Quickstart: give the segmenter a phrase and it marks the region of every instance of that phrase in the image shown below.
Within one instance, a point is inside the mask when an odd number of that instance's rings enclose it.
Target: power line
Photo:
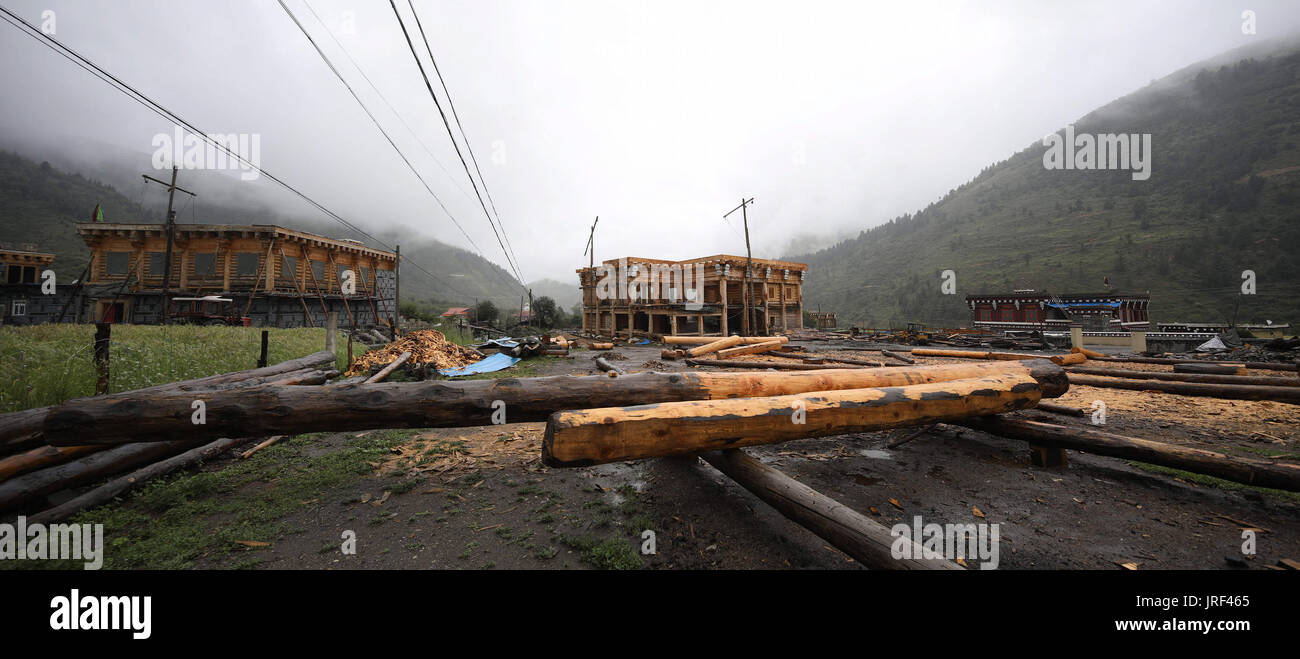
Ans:
[[[30,37],[81,68],[164,119],[187,130],[199,139],[254,169],[349,229],[383,247],[392,250],[391,246],[353,224],[279,178],[249,161],[245,157],[230,149],[221,141],[213,139],[193,125],[103,69],[93,62],[44,32],[7,8],[0,5],[1,18]],[[433,274],[416,262],[410,261],[411,265],[434,281],[439,283],[458,295],[472,297]]]
[[[506,258],[522,288],[523,285],[522,277],[510,256],[494,223],[472,174],[470,174],[468,165],[451,129],[450,124],[441,104],[438,100],[425,70],[394,0],[389,1],[411,53],[417,64],[418,69],[433,100],[467,176],[470,180],[481,207],[493,230]]]
[[[283,0],[276,0],[284,11],[304,35],[320,57],[357,102],[375,126],[381,133],[428,192],[475,249],[481,256],[481,251],[469,235],[432,190],[428,184],[378,121],[365,104],[307,31],[289,9]]]
[[[491,206],[492,210],[510,253],[517,265],[518,259],[509,240],[508,234],[500,217],[489,189],[482,174],[470,141],[465,133],[449,90],[437,64],[426,36],[419,17],[412,0],[408,0],[408,4],[413,15],[435,72],[439,80],[463,141],[469,153],[480,182]]]

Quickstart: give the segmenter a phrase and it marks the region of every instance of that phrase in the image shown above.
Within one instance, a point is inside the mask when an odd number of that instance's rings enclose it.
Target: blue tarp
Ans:
[[[495,353],[480,361],[458,368],[438,370],[440,374],[451,377],[499,371],[512,366],[521,360],[519,358],[510,356],[504,353]]]

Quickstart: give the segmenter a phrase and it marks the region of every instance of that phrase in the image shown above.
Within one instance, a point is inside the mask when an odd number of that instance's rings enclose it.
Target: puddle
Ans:
[[[890,451],[877,449],[863,449],[858,451],[859,454],[865,457],[877,459],[884,459],[891,460],[895,458]]]

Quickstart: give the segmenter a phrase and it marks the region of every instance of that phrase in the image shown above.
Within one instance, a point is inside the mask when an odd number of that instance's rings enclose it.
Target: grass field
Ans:
[[[262,327],[114,325],[110,350],[110,392],[124,391],[257,367]],[[9,373],[0,383],[0,413],[50,405],[72,398],[94,395],[97,378],[93,363],[94,325],[50,324],[24,327],[0,327],[0,361]],[[325,329],[297,328],[293,329],[269,329],[268,364],[274,364],[324,349]],[[346,338],[338,342],[337,368],[342,371],[346,361]]]

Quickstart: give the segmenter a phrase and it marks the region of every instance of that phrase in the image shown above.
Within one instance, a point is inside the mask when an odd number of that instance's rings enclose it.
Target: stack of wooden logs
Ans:
[[[101,503],[144,481],[257,439],[255,435],[191,440],[189,432],[177,432],[165,441],[111,445],[83,441],[93,438],[98,429],[92,425],[79,441],[53,445],[46,440],[44,422],[52,407],[46,407],[0,415],[0,513],[34,508],[46,509],[45,500],[49,494],[94,482],[115,474],[138,468],[137,472],[52,510],[58,520],[95,503]],[[272,366],[113,394],[111,398],[125,407],[146,403],[155,396],[176,395],[200,401],[215,392],[232,391],[255,391],[264,387],[298,387],[302,385],[320,385],[339,374],[331,368],[335,360],[333,352],[323,351]],[[129,434],[135,419],[126,418],[119,422]],[[41,515],[40,520],[57,521],[48,515]],[[193,408],[185,420],[192,425]]]

